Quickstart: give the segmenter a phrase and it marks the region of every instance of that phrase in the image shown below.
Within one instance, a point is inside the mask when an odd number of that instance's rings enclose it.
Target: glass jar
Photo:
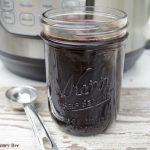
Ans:
[[[60,126],[62,130],[68,133],[78,135],[92,135],[104,132],[116,117],[117,112],[119,105],[119,100],[121,84],[121,79],[123,70],[124,52],[124,41],[127,36],[127,15],[123,11],[115,9],[99,7],[97,8],[88,6],[86,7],[80,7],[71,9],[67,8],[50,10],[45,12],[42,17],[43,30],[41,35],[45,43],[46,74],[48,91],[49,110],[53,118]]]

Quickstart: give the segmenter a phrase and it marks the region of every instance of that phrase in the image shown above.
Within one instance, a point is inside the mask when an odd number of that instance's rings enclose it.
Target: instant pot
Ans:
[[[145,43],[144,33],[143,30],[147,21],[148,11],[150,0],[0,0],[0,19],[1,23],[0,28],[0,55],[1,59],[6,67],[11,71],[21,76],[37,80],[45,81],[45,74],[44,51],[44,46],[43,42],[39,36],[42,29],[40,21],[40,17],[43,12],[49,9],[52,9],[56,7],[68,7],[71,9],[74,7],[78,7],[88,5],[94,6],[97,5],[101,5],[108,6],[121,9],[128,13],[129,21],[129,35],[126,48],[126,54],[125,69],[130,68],[141,54],[143,50]]]

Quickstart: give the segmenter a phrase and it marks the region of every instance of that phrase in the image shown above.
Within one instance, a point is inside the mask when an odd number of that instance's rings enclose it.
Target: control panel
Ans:
[[[72,7],[85,6],[85,0],[0,0],[0,19],[1,23],[6,30],[11,33],[18,34],[22,35],[35,36],[39,35],[42,29],[42,26],[40,22],[41,14],[45,11],[49,9],[64,7]]]

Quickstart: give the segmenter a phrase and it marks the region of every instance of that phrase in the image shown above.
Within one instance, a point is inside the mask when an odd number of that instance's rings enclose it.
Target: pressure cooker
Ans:
[[[128,40],[126,46],[126,51],[125,70],[131,67],[141,54],[146,41],[145,40],[143,32],[145,26],[148,19],[148,12],[150,1],[148,0],[87,0],[18,0],[0,0],[0,23],[1,21],[0,28],[0,58],[3,62],[6,67],[11,71],[21,76],[37,80],[45,81],[45,73],[44,50],[44,46],[43,42],[40,37],[40,33],[42,29],[40,21],[40,17],[43,12],[49,9],[54,9],[52,8],[60,7],[64,8],[69,7],[71,10],[74,7],[78,7],[87,5],[94,6],[102,5],[117,8],[123,10],[128,14],[129,26],[129,35]]]

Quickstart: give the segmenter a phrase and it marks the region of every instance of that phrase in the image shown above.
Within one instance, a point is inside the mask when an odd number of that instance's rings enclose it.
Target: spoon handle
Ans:
[[[25,106],[24,104],[24,109],[28,118],[28,119],[31,123],[33,130],[34,133],[36,138],[37,143],[38,143],[41,150],[47,150],[51,149],[54,150],[58,150],[58,149],[53,139],[49,134],[48,131],[44,125],[42,120],[40,116],[32,104],[26,104]]]

